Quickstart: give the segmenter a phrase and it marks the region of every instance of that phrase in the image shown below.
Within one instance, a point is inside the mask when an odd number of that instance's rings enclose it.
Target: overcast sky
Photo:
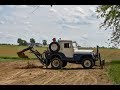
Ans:
[[[39,8],[35,10],[35,7],[31,6],[21,5],[14,6],[16,5],[1,5],[0,8],[0,43],[10,43],[17,44],[17,39],[20,38],[26,40],[28,43],[30,39],[30,38],[34,38],[36,41],[37,42],[42,43],[42,40],[45,39],[50,43],[51,42],[53,37],[54,37],[57,39],[61,38],[62,39],[67,39],[75,41],[77,41],[80,46],[82,46],[95,47],[96,45],[103,46],[108,46],[106,42],[107,42],[107,40],[110,36],[110,32],[109,30],[99,29],[99,26],[102,21],[101,19],[97,19],[97,13],[95,12],[97,5],[53,5],[52,7],[49,5],[43,5],[39,7]]]

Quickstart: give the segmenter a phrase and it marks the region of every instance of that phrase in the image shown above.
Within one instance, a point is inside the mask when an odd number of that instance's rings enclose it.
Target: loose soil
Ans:
[[[112,83],[109,79],[106,72],[105,73],[105,69],[99,69],[101,68],[97,66],[92,69],[83,69],[81,65],[77,64],[74,64],[68,63],[66,67],[61,70],[57,70],[51,69],[50,65],[48,68],[43,67],[38,60],[31,60],[27,61],[17,60],[19,61],[5,62],[0,62],[0,85],[112,85]]]

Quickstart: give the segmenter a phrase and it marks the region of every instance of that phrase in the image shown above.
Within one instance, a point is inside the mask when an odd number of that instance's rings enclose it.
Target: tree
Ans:
[[[28,43],[24,40],[22,40],[22,45],[26,46],[27,44]]]
[[[101,23],[100,28],[103,27],[105,27],[105,30],[109,28],[110,29],[112,29],[112,34],[110,39],[107,40],[110,40],[110,44],[111,43],[115,46],[119,45],[118,46],[120,45],[120,5],[101,5],[99,6],[98,6],[96,11],[98,14],[98,18],[102,18],[105,20],[103,21],[105,22]]]
[[[23,45],[26,46],[27,44],[27,42],[26,41],[21,39],[22,38],[18,38],[17,43],[19,43],[19,45]]]
[[[17,43],[19,43],[19,45],[22,45],[22,41],[23,42],[21,38],[18,38]]]
[[[43,40],[43,44],[44,46],[47,45],[47,40]]]
[[[31,38],[30,41],[31,43],[35,43],[35,39],[33,38]]]

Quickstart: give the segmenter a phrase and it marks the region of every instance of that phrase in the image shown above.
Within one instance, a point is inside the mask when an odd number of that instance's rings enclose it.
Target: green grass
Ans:
[[[0,59],[0,62],[10,62],[17,61],[19,59]]]
[[[1,55],[0,59],[22,59],[18,57],[10,57],[6,56],[8,57],[3,56],[3,58]]]
[[[29,46],[23,46],[9,45],[0,45],[0,58],[4,58],[8,59],[12,58],[10,59],[16,59],[14,58],[18,59],[19,58],[17,54],[17,52],[18,52],[28,47]],[[48,48],[45,47],[33,47],[41,53]],[[25,54],[30,58],[35,58],[37,57],[33,54],[28,52],[30,52],[31,51],[26,51]]]
[[[114,61],[110,62],[110,65],[108,69],[108,74],[111,79],[112,80],[114,84],[120,84],[120,60],[112,60]]]

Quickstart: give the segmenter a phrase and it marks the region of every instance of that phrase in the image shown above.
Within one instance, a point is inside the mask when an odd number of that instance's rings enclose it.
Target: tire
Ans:
[[[60,46],[59,43],[55,42],[52,42],[51,44],[50,42],[49,49],[51,52],[58,52],[60,50]],[[55,49],[55,50],[52,49],[52,46],[56,48]],[[53,46],[53,45],[54,45],[54,46]]]
[[[51,67],[55,69],[59,69],[62,68],[63,64],[64,63],[60,60],[62,59],[57,58],[53,58],[51,61]]]
[[[62,68],[63,66],[64,68],[67,64],[67,62],[63,62]]]
[[[88,69],[92,68],[94,65],[93,60],[90,58],[84,58],[82,62],[82,64],[83,68]]]

